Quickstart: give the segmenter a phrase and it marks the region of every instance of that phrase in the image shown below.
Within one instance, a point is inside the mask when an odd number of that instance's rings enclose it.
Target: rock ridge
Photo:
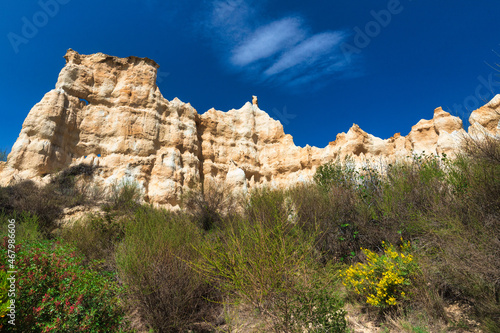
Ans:
[[[468,133],[463,128],[462,121],[440,108],[435,109],[432,120],[419,120],[406,137],[397,133],[389,139],[381,139],[364,131],[354,123],[347,133],[341,133],[324,148],[295,146],[291,135],[285,133],[281,123],[259,108],[256,96],[240,108],[224,112],[212,109],[200,115],[190,104],[174,98],[171,102],[164,98],[156,84],[158,64],[151,59],[134,57],[120,58],[99,53],[88,55],[82,55],[70,49],[65,55],[66,65],[60,72],[55,88],[47,93],[29,112],[18,138],[6,162],[0,163],[0,184],[5,185],[20,179],[31,179],[42,182],[50,178],[51,174],[77,163],[89,163],[99,167],[94,181],[106,186],[125,181],[134,181],[142,188],[145,200],[158,205],[178,206],[183,193],[190,189],[213,181],[224,182],[245,191],[256,186],[286,186],[311,179],[318,166],[329,161],[351,155],[358,164],[367,161],[393,161],[413,153],[453,154],[463,135],[500,135],[500,95],[495,96],[489,103],[472,113]]]

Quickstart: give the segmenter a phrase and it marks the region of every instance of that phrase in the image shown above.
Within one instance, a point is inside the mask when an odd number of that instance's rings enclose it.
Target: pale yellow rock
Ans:
[[[407,138],[414,153],[418,154],[424,152],[433,154],[440,153],[444,153],[451,154],[456,147],[453,143],[449,141],[450,135],[457,131],[462,131],[462,121],[457,117],[452,116],[439,107],[434,112],[434,117],[430,120],[420,120],[417,124],[413,126]],[[442,146],[438,145],[439,139],[442,135],[447,138],[441,141]]]
[[[356,124],[346,133],[341,133],[325,148],[295,146],[292,137],[284,133],[283,126],[259,108],[256,95],[241,108],[224,112],[212,109],[200,115],[192,106],[176,99],[169,101],[164,98],[155,83],[158,65],[150,59],[133,57],[119,58],[102,54],[82,55],[68,49],[66,66],[61,70],[55,89],[49,92],[32,108],[23,124],[22,130],[5,163],[0,163],[0,182],[3,186],[15,180],[28,179],[46,182],[50,174],[80,162],[98,166],[95,182],[110,187],[125,182],[135,182],[140,188],[146,201],[159,205],[178,206],[182,196],[188,189],[197,187],[202,183],[223,182],[244,192],[256,186],[284,187],[299,182],[308,182],[321,164],[350,155],[358,165],[366,161],[379,162],[390,162],[414,153],[453,153],[465,133],[461,120],[438,108],[431,120],[422,120],[414,126],[406,137],[396,133],[392,138],[383,140],[365,132]],[[499,94],[490,103],[471,114],[471,129],[499,135]]]
[[[257,96],[253,95],[252,98],[252,104],[258,106],[258,100]]]
[[[488,103],[482,107],[472,113],[469,119],[469,123],[472,125],[469,128],[469,132],[479,133],[483,133],[485,132],[491,135],[495,135],[500,136],[500,94],[498,94]]]
[[[65,57],[68,62],[61,72],[55,89],[46,94],[40,103],[34,106],[24,123],[19,137],[14,146],[0,177],[3,184],[19,178],[36,179],[74,164],[83,162],[99,166],[99,174],[96,181],[109,185],[125,180],[137,182],[144,191],[145,199],[155,203],[177,205],[182,192],[192,184],[200,183],[200,155],[196,121],[198,114],[191,106],[176,99],[170,102],[163,97],[155,83],[158,65],[152,60],[133,57],[123,59],[102,54],[80,55],[70,49]]]

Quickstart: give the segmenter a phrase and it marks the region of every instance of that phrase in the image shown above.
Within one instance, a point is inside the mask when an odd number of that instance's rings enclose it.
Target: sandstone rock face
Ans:
[[[169,101],[163,97],[155,83],[158,65],[150,59],[133,57],[119,58],[102,54],[82,55],[69,49],[65,57],[67,62],[60,74],[55,89],[49,92],[30,111],[6,163],[0,163],[0,183],[4,185],[20,179],[46,180],[53,173],[72,165],[84,162],[99,166],[95,182],[105,185],[134,180],[141,187],[145,200],[156,204],[174,206],[178,205],[182,194],[189,189],[213,181],[221,181],[244,191],[256,186],[285,186],[310,179],[318,166],[334,159],[350,155],[359,163],[366,161],[391,161],[417,152],[452,154],[465,133],[461,120],[438,108],[431,119],[418,122],[406,137],[399,134],[384,140],[367,133],[354,124],[347,133],[341,133],[325,148],[295,146],[292,137],[284,133],[282,125],[259,108],[256,96],[241,108],[223,112],[212,109],[200,115],[192,106],[177,99]],[[469,132],[478,131],[492,135],[500,135],[500,94],[493,101],[471,114]]]
[[[500,124],[499,120],[500,114],[500,94],[494,97],[491,101],[484,106],[477,110],[472,113],[469,119],[471,125],[469,128],[469,133],[474,134],[482,134],[487,133],[487,134],[500,136]]]
[[[185,184],[200,182],[200,144],[197,137],[196,112],[191,106],[176,99],[170,102],[164,99],[156,85],[157,64],[151,60],[133,57],[122,59],[101,54],[85,56],[69,50],[65,57],[68,62],[60,73],[55,89],[46,94],[40,103],[34,106],[25,121],[19,137],[13,147],[1,177],[2,182],[9,178],[36,178],[64,168],[74,163],[86,162],[100,166],[100,180],[107,184],[120,181],[124,178],[138,182],[143,188],[146,198],[153,202],[175,204]]]

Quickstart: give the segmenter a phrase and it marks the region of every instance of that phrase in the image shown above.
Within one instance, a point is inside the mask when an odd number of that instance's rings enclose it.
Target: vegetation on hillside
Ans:
[[[1,235],[7,235],[7,219],[16,219],[16,258],[19,271],[17,282],[17,320],[19,332],[128,332],[139,331],[166,332],[223,332],[227,331],[284,332],[348,332],[358,316],[367,317],[377,325],[393,332],[425,332],[472,331],[478,327],[485,332],[499,332],[500,325],[500,140],[491,137],[484,140],[465,140],[463,150],[454,158],[421,154],[384,166],[369,165],[357,170],[350,159],[334,161],[319,168],[313,182],[282,190],[264,188],[252,191],[246,198],[236,198],[223,186],[207,186],[204,193],[196,189],[184,197],[182,211],[168,211],[140,203],[140,190],[132,183],[117,184],[111,194],[105,195],[99,189],[89,186],[94,169],[84,165],[62,171],[45,187],[26,181],[0,189]],[[56,224],[66,207],[101,205],[101,209],[62,229]],[[0,250],[0,322],[5,329],[7,317],[1,317],[6,298],[7,242]],[[456,304],[467,311],[462,319],[451,315],[446,309]]]

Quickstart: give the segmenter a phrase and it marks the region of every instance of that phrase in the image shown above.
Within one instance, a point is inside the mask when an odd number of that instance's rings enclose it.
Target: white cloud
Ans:
[[[266,20],[261,9],[262,3],[251,0],[218,0],[211,3],[210,12],[206,20],[206,25],[210,34],[209,38],[217,45],[216,50],[223,53],[223,59],[232,68],[242,72],[250,78],[292,86],[298,86],[333,75],[340,76],[350,67],[345,61],[340,50],[340,46],[347,36],[343,31],[329,31],[312,34],[302,18],[298,16],[280,18],[272,21]]]
[[[225,0],[223,1],[216,1],[213,3],[212,20],[213,24],[220,26],[224,25],[233,21],[240,19],[245,16],[249,9],[245,1],[241,0]]]
[[[324,33],[320,33],[308,38],[292,49],[286,52],[270,67],[265,71],[265,75],[269,76],[278,74],[286,70],[301,64],[304,65],[311,66],[324,57],[336,52],[335,48],[344,40],[344,34],[340,32],[326,32]]]
[[[305,37],[306,33],[301,26],[301,20],[297,18],[286,18],[278,20],[259,28],[239,46],[234,49],[231,60],[234,65],[241,66],[245,66],[258,60],[267,58],[282,50],[294,45]]]
[[[249,25],[250,18],[255,15],[255,11],[246,0],[219,0],[212,3],[211,10],[207,24],[209,30],[220,38],[227,39],[223,42],[228,42],[235,43],[241,39],[244,35],[248,33],[251,28]]]

